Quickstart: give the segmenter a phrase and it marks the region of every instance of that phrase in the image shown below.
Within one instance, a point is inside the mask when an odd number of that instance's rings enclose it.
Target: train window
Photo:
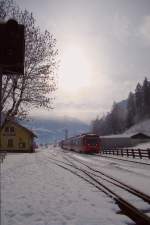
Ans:
[[[98,144],[99,143],[99,139],[97,138],[86,138],[85,142],[87,143],[85,144]]]

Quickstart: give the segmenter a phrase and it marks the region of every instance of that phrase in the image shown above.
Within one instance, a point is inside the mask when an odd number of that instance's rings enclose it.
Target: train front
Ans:
[[[83,143],[84,141],[84,152],[87,153],[100,153],[101,149],[101,144],[100,139],[98,135],[86,135],[84,138]]]

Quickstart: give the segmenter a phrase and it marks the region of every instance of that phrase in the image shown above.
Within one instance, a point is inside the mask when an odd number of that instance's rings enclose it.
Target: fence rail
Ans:
[[[141,158],[146,158],[150,159],[150,149],[105,149],[101,152],[103,152],[103,154],[107,154],[112,155],[123,156],[121,157],[125,156],[129,157],[138,158],[143,159]]]

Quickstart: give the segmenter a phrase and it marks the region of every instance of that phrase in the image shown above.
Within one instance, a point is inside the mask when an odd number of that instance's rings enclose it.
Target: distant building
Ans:
[[[11,121],[7,121],[3,128],[2,127],[1,136],[0,151],[17,152],[34,152],[36,146],[34,140],[37,136],[30,130],[16,122],[17,121],[13,121],[9,120]]]
[[[112,135],[104,136],[100,136],[102,145],[103,150],[104,149],[108,149],[123,148],[131,147],[135,146],[140,143],[149,142],[150,140],[150,135],[145,133],[142,133],[138,132],[140,133],[128,134],[124,134]]]

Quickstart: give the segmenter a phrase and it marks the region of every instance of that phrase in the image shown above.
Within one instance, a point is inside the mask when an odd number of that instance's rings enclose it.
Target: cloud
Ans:
[[[137,2],[129,0],[123,1],[118,0],[112,1],[94,0],[96,1],[86,0],[78,0],[74,1],[66,0],[46,0],[41,11],[42,4],[40,0],[36,0],[36,6],[34,0],[16,0],[34,12],[39,23],[42,28],[46,28],[56,35],[61,62],[63,62],[63,53],[66,53],[68,45],[76,45],[84,51],[88,74],[84,72],[86,78],[87,74],[91,84],[85,86],[82,84],[83,89],[76,88],[69,90],[61,82],[61,75],[59,70],[59,88],[57,93],[55,93],[56,99],[54,103],[54,110],[50,111],[45,111],[40,109],[31,113],[45,117],[60,117],[65,115],[80,118],[78,119],[88,120],[109,111],[114,101],[118,102],[128,97],[129,92],[134,90],[138,81],[143,82],[143,77],[148,75],[150,70],[149,58],[150,56],[149,50],[150,42],[150,29],[149,0],[137,1]],[[73,71],[68,74],[74,82],[76,77],[73,73],[77,68],[81,72],[81,68],[75,64]],[[67,65],[71,65],[69,62],[70,56],[67,60]],[[65,79],[66,73],[63,73],[62,79]],[[81,61],[77,56],[76,58]]]
[[[142,25],[140,27],[139,31],[140,35],[146,42],[146,44],[150,45],[150,15],[144,17]]]
[[[47,129],[39,127],[40,128],[35,128],[32,130],[39,132],[37,131],[43,132],[52,133],[56,133],[54,131]]]
[[[117,40],[121,42],[126,43],[128,39],[131,35],[131,24],[127,16],[119,15],[117,12],[114,16],[114,17],[112,21],[112,27],[111,29],[112,33]]]

